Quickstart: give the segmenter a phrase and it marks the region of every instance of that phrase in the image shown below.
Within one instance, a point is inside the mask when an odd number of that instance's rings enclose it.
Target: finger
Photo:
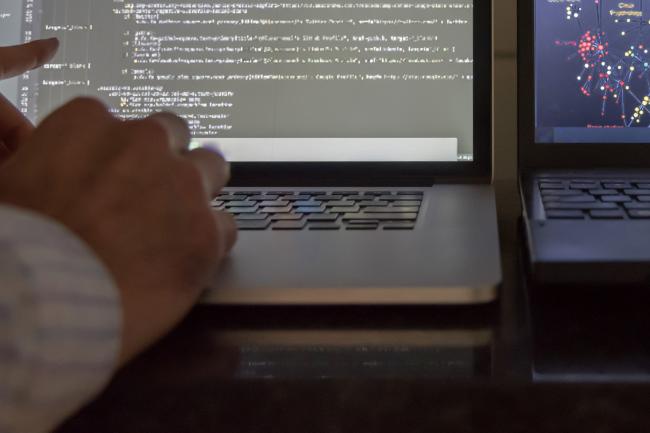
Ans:
[[[84,97],[80,97],[70,101],[47,116],[45,119],[41,121],[34,133],[48,138],[43,141],[48,142],[50,136],[65,137],[72,136],[77,137],[73,140],[65,141],[68,144],[76,144],[84,134],[91,135],[96,133],[110,122],[119,122],[110,112],[107,106],[98,99]]]
[[[187,122],[173,113],[165,112],[161,112],[151,115],[150,119],[157,121],[165,128],[169,137],[170,146],[173,152],[182,153],[187,151],[191,138],[191,133]]]
[[[4,79],[19,75],[27,71],[40,67],[52,59],[58,50],[59,42],[55,37],[51,39],[34,41],[26,44],[7,47],[0,47],[0,79]]]
[[[220,250],[220,257],[225,257],[231,251],[235,244],[237,239],[237,228],[235,220],[232,215],[224,212],[214,211],[215,223],[216,224],[219,238]]]
[[[230,179],[230,165],[221,155],[213,151],[201,148],[188,152],[184,157],[193,163],[198,170],[202,178],[205,191],[210,199],[217,195]]]
[[[0,140],[2,140],[9,151],[15,151],[20,143],[26,139],[30,135],[34,128],[32,124],[20,112],[13,104],[0,94]]]

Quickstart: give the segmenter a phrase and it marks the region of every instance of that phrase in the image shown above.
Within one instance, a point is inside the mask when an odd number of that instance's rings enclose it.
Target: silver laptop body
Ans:
[[[235,163],[233,186],[227,193],[235,195],[265,192],[274,195],[306,192],[316,194],[384,191],[398,193],[421,191],[423,199],[414,230],[381,230],[351,230],[346,227],[331,231],[309,230],[309,223],[302,230],[281,230],[241,231],[238,244],[205,296],[204,303],[241,305],[442,304],[476,304],[494,301],[501,278],[501,271],[494,191],[491,182],[492,145],[491,140],[491,2],[478,0],[473,6],[473,102],[473,161],[435,162],[351,162]],[[440,108],[451,102],[447,98],[434,102]],[[366,108],[372,110],[370,102]]]

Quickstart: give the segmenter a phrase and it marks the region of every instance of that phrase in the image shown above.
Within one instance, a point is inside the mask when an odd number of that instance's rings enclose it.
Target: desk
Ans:
[[[58,433],[258,432],[266,433],[362,431],[401,432],[421,431],[454,432],[601,432],[650,431],[650,321],[648,295],[622,296],[614,290],[603,293],[546,292],[526,285],[520,255],[521,240],[517,228],[519,209],[515,183],[514,90],[514,58],[497,59],[496,95],[500,109],[495,117],[496,177],[504,273],[500,300],[492,305],[467,308],[435,307],[397,308],[197,308],[177,330],[122,371],[100,398],[64,425]]]

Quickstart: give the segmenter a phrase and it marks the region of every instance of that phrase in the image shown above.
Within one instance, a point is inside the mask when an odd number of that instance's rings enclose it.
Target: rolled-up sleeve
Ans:
[[[117,364],[121,334],[121,311],[119,295],[111,276],[89,247],[64,226],[37,214],[7,206],[0,206],[0,433],[35,433],[48,432],[91,399],[106,385]]]

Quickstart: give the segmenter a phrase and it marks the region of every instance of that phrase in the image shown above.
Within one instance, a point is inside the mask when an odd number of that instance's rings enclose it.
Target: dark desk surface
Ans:
[[[180,328],[121,372],[101,397],[60,429],[60,433],[257,432],[407,432],[416,431],[463,432],[650,432],[650,295],[613,288],[605,291],[562,289],[548,292],[525,284],[517,225],[519,211],[511,160],[502,159],[496,167],[509,166],[511,175],[496,181],[505,278],[499,301],[489,306],[470,308],[198,308]],[[500,77],[507,82],[515,62],[504,60],[510,67]]]
[[[179,329],[120,373],[102,397],[61,428],[61,432],[127,433],[188,432],[248,432],[427,431],[435,429],[442,432],[579,431],[601,432],[648,431],[641,427],[650,423],[650,317],[647,313],[650,296],[640,293],[629,294],[613,289],[603,292],[542,291],[526,285],[522,276],[517,225],[518,205],[510,190],[510,200],[500,204],[505,279],[498,303],[476,308],[198,308]]]

